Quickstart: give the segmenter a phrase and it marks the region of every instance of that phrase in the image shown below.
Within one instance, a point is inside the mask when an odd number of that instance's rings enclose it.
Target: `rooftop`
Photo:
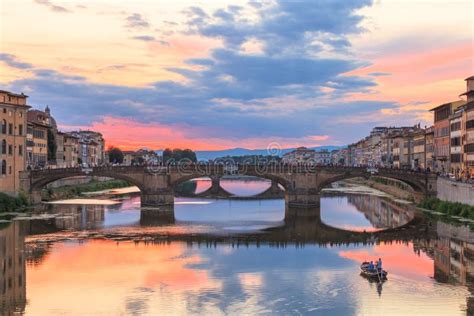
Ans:
[[[468,91],[463,93],[458,96],[470,95],[468,94],[474,94],[474,90],[470,90]],[[474,78],[473,79],[474,81]]]
[[[23,93],[19,94],[4,90],[0,90],[0,93],[5,93],[11,96],[18,97],[23,97],[28,98],[28,96],[24,94]]]
[[[465,104],[466,102],[462,100],[457,100],[459,101],[454,101],[442,104],[434,108],[430,109],[430,111],[434,111],[439,109],[443,107],[450,106],[454,107],[454,109],[455,109]]]

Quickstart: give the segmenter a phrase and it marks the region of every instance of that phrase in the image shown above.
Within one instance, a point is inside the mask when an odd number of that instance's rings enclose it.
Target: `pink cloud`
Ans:
[[[400,53],[385,53],[374,60],[372,65],[349,73],[351,75],[366,75],[377,72],[389,73],[389,76],[380,76],[375,79],[378,85],[371,94],[354,94],[350,96],[350,100],[359,99],[378,100],[382,98],[389,101],[394,101],[403,104],[421,100],[430,102],[418,107],[426,110],[435,105],[458,99],[458,95],[463,92],[465,88],[463,79],[471,74],[474,64],[474,54],[472,42],[459,42],[458,44],[445,47],[438,47],[432,50],[428,50],[409,48]],[[401,110],[410,111],[406,108]]]
[[[301,138],[262,137],[235,139],[229,139],[217,137],[205,137],[209,134],[207,129],[193,127],[182,124],[172,124],[168,125],[155,123],[143,123],[130,119],[107,116],[100,121],[93,122],[90,126],[80,126],[62,125],[60,127],[66,130],[88,129],[97,131],[102,133],[106,141],[107,146],[117,146],[125,150],[134,150],[145,147],[151,149],[178,148],[189,148],[195,150],[219,150],[237,147],[244,147],[250,149],[280,148],[280,149],[293,147],[304,146],[310,147],[322,145],[331,138],[327,135],[311,135]]]

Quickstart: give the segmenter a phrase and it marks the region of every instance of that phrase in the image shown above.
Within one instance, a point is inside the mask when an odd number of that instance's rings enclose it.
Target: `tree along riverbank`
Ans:
[[[17,197],[13,197],[6,194],[0,192],[0,213],[3,212],[10,212],[27,207],[29,204],[28,198],[24,193],[20,193]]]
[[[456,216],[470,219],[474,220],[474,206],[466,205],[468,204],[463,204],[458,202],[454,202],[444,201],[437,198],[431,197],[432,198],[427,198],[417,205],[422,208],[434,211],[445,214],[451,216]]]
[[[112,180],[100,181],[94,180],[88,183],[74,185],[70,185],[54,188],[46,188],[41,191],[42,200],[49,201],[63,199],[67,199],[81,196],[82,193],[91,192],[101,191],[103,190],[114,189],[132,186],[129,182],[122,180],[110,179]]]

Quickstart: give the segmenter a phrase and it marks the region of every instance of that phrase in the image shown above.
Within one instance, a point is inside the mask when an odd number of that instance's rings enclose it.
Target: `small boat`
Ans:
[[[388,272],[382,269],[383,270],[379,270],[373,269],[375,270],[370,270],[368,269],[369,265],[369,262],[363,262],[360,267],[361,271],[361,275],[369,279],[369,280],[378,281],[383,281],[387,280],[387,276]]]

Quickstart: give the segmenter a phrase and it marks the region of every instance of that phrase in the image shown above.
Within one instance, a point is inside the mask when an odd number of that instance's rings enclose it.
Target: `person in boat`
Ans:
[[[373,262],[374,261],[370,261],[369,266],[368,264],[368,269],[369,271],[373,271],[375,268]]]
[[[376,263],[376,267],[378,271],[382,271],[382,261],[380,257]]]

